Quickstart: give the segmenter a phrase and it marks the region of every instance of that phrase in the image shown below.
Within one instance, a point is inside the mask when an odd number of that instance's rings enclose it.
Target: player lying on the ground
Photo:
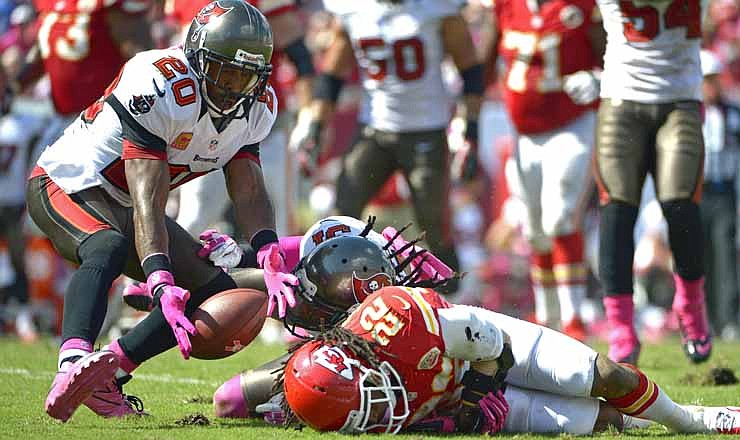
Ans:
[[[343,324],[344,330],[333,330],[294,352],[285,369],[285,399],[299,419],[316,429],[357,432],[371,428],[375,404],[383,406],[381,414],[389,414],[382,427],[389,431],[425,428],[452,431],[566,432],[580,435],[601,429],[610,424],[618,427],[644,425],[634,417],[655,421],[677,432],[740,432],[740,413],[733,408],[685,406],[674,403],[656,384],[636,368],[615,363],[570,337],[540,326],[480,308],[448,303],[431,289],[383,287],[371,293]],[[322,244],[306,257],[304,265],[324,272],[306,271],[319,296],[340,299],[344,289],[350,291],[356,271],[374,267],[393,267],[391,274],[379,269],[378,275],[398,281],[395,267],[373,243],[360,237],[339,237]],[[254,407],[259,388],[270,390],[273,378],[266,367],[261,370],[261,381],[255,374],[244,376],[244,387],[236,385],[235,378],[223,385],[213,398],[219,415],[246,415]],[[504,353],[513,357],[505,379],[508,386],[500,393],[501,378],[495,377]],[[463,406],[479,423],[450,415]],[[281,418],[275,403],[262,407],[274,421]],[[337,336],[343,336],[334,348],[325,347]],[[402,387],[393,382],[394,371],[400,374]],[[233,412],[225,414],[225,406],[230,405]],[[349,337],[351,331],[362,338]],[[462,397],[456,392],[463,386]]]

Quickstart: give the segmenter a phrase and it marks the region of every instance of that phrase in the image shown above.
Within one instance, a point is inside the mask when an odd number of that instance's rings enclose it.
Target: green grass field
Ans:
[[[232,357],[221,361],[183,361],[177,351],[173,350],[147,363],[137,371],[133,380],[126,385],[125,392],[141,397],[151,417],[123,420],[107,420],[98,417],[82,406],[67,424],[61,424],[46,416],[43,409],[44,400],[53,375],[58,348],[48,340],[32,346],[22,345],[13,340],[0,338],[0,439],[67,439],[80,440],[147,439],[234,439],[336,438],[336,434],[319,434],[310,430],[298,431],[266,426],[259,421],[215,419],[211,402],[212,393],[221,383],[241,370],[258,365],[280,354],[283,348],[255,343]],[[640,366],[678,402],[711,405],[740,404],[740,385],[722,386],[700,385],[711,367],[724,365],[740,373],[740,344],[716,344],[712,360],[706,365],[696,367],[687,363],[675,339],[660,345],[644,346]],[[711,438],[715,436],[678,436],[654,426],[648,430],[599,434],[596,438]],[[196,413],[204,414],[211,422],[206,426],[183,426],[178,421]],[[515,438],[540,439],[553,437],[520,434],[503,436]],[[411,439],[426,438],[418,435],[404,435]]]

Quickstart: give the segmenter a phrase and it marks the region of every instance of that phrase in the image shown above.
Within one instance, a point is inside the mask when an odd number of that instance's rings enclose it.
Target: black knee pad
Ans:
[[[703,260],[703,237],[699,206],[690,199],[677,199],[668,201],[661,201],[660,204],[668,225],[668,231],[670,247],[673,254],[677,273],[686,280],[695,280],[704,275]]]
[[[124,235],[117,231],[110,229],[97,232],[86,239],[79,247],[77,253],[82,265],[94,265],[100,268],[109,268],[115,270],[120,274],[128,257],[129,241]]]
[[[186,307],[186,315],[189,315],[194,312],[197,307],[207,299],[216,294],[224,291],[237,288],[236,284],[230,276],[221,270],[217,276],[203,286],[192,292]]]
[[[601,208],[599,252],[599,277],[606,295],[633,292],[633,272],[634,240],[633,233],[638,213],[638,207],[619,201],[612,201]]]

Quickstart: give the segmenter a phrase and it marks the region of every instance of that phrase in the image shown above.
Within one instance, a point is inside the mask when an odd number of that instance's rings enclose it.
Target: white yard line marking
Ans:
[[[221,382],[209,381],[200,379],[184,377],[176,377],[169,375],[135,374],[135,379],[139,381],[145,381],[182,384],[198,384],[214,386],[219,386]],[[44,380],[49,380],[53,379],[54,373],[33,371],[20,368],[0,368],[0,375],[9,375],[24,376],[31,379]]]

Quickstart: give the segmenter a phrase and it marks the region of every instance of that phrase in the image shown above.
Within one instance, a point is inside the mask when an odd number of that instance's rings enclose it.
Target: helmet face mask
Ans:
[[[256,8],[240,0],[218,0],[204,7],[194,18],[186,37],[184,49],[196,76],[200,81],[203,95],[209,110],[219,116],[238,119],[247,117],[252,104],[264,93],[272,68],[270,61],[273,49],[272,34],[266,19]]]

